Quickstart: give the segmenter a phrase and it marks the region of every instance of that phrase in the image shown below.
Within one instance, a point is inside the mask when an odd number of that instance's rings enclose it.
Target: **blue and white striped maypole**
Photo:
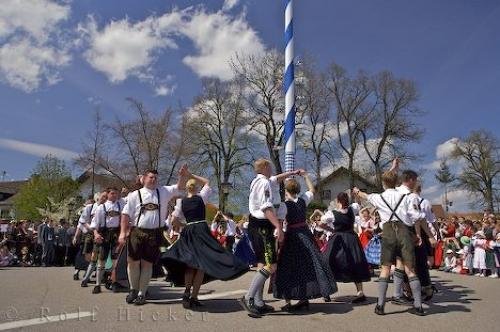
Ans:
[[[285,4],[285,67],[284,82],[285,104],[285,121],[284,130],[285,152],[285,170],[288,171],[294,170],[295,166],[295,103],[294,80],[294,54],[293,31],[293,0],[284,0]]]

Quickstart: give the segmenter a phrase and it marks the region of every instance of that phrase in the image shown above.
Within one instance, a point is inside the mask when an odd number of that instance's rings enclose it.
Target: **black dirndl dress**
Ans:
[[[185,286],[184,275],[187,268],[192,268],[201,270],[205,272],[203,284],[213,280],[229,280],[234,279],[247,272],[249,268],[247,264],[239,259],[231,252],[222,247],[215,238],[211,235],[210,230],[205,220],[205,205],[202,198],[197,195],[190,197],[186,197],[182,199],[182,211],[187,223],[181,232],[179,238],[161,257],[161,262],[168,272],[168,279],[173,282],[175,286]]]
[[[371,275],[365,254],[358,236],[353,229],[355,218],[354,214],[351,208],[345,214],[338,211],[332,211],[334,218],[333,224],[334,228],[334,232],[328,242],[327,247],[324,253],[325,257],[328,262],[333,273],[334,279],[338,282],[348,283],[353,282],[366,282],[371,280]]]
[[[287,229],[284,237],[284,241],[279,251],[275,282],[273,289],[273,297],[290,300],[302,300],[320,298],[325,298],[337,291],[337,287],[327,262],[324,259],[306,222],[306,205],[303,199],[299,198],[297,202],[290,201],[286,201],[287,211],[286,222],[287,220]]]

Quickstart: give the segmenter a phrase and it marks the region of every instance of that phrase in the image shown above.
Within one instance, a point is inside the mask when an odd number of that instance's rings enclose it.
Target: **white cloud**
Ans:
[[[0,7],[0,79],[13,87],[29,92],[35,90],[43,83],[51,85],[59,81],[59,69],[69,63],[70,59],[68,47],[64,46],[57,26],[69,18],[70,12],[69,5],[47,0],[3,0]]]
[[[127,19],[112,21],[100,30],[94,18],[90,18],[87,23],[80,25],[79,29],[83,37],[90,45],[84,55],[86,59],[93,68],[105,74],[112,83],[120,82],[133,75],[144,81],[149,81],[157,92],[165,92],[165,82],[154,83],[154,64],[166,49],[177,49],[176,38],[186,37],[193,43],[198,54],[188,55],[183,58],[183,62],[195,72],[199,77],[215,77],[226,80],[232,77],[232,73],[229,62],[235,54],[240,53],[263,54],[265,49],[256,32],[248,24],[243,14],[235,18],[222,11],[211,13],[207,12],[203,6],[191,7],[181,10],[175,9],[160,16],[151,16],[141,21],[134,23]]]
[[[440,164],[442,160],[448,159],[452,156],[451,155],[457,144],[461,143],[460,142],[459,138],[454,137],[440,144],[436,147],[436,153],[435,151],[436,160],[432,161],[432,162],[425,165],[424,166],[425,169],[432,170],[437,170],[440,168]]]
[[[151,66],[156,59],[155,52],[165,48],[176,48],[175,42],[168,37],[168,30],[165,34],[158,30],[158,20],[152,16],[143,21],[133,24],[127,19],[112,22],[106,26],[100,31],[93,17],[85,24],[79,26],[79,30],[83,33],[83,37],[89,41],[89,49],[84,53],[85,58],[93,68],[105,74],[112,83],[117,83],[122,81],[131,75],[137,76],[144,75],[144,70],[147,74],[151,69]]]
[[[232,9],[239,4],[239,0],[225,0],[222,9],[224,11],[228,11]]]
[[[43,157],[49,154],[61,159],[66,160],[70,160],[76,158],[79,153],[72,151],[52,146],[34,143],[15,140],[10,139],[0,138],[0,147],[11,150],[24,153],[35,156]]]
[[[176,85],[170,86],[162,84],[155,88],[155,95],[160,96],[164,96],[171,95],[174,91],[176,87]]]
[[[225,80],[232,78],[232,72],[229,63],[232,57],[238,54],[251,54],[260,55],[264,53],[265,48],[257,34],[248,24],[244,16],[240,16],[234,19],[220,11],[215,13],[207,13],[203,10],[199,10],[192,13],[190,19],[187,20],[181,30],[183,34],[192,40],[199,53],[198,55],[188,55],[182,61],[193,70],[199,77],[216,77]]]

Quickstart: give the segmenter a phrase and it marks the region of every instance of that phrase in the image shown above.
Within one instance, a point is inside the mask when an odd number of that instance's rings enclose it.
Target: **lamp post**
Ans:
[[[222,182],[220,185],[222,193],[222,199],[220,209],[222,212],[226,212],[226,204],[229,193],[232,189],[232,183],[228,182]]]

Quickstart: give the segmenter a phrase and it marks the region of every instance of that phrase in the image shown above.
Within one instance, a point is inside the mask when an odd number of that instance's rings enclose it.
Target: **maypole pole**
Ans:
[[[284,131],[285,153],[285,170],[288,171],[294,170],[295,166],[295,102],[294,79],[294,53],[293,30],[293,0],[284,0],[285,4],[285,67],[284,82],[285,104],[285,120]]]

